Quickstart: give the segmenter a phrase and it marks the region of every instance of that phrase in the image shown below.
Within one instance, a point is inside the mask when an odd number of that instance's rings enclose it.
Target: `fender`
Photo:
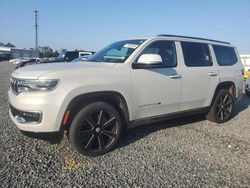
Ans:
[[[87,93],[74,97],[70,102],[67,107],[62,120],[60,130],[64,130],[69,128],[71,123],[75,116],[83,107],[92,102],[97,101],[101,101],[106,102],[112,105],[118,110],[121,115],[122,120],[127,124],[123,126],[127,126],[129,121],[129,112],[128,108],[127,103],[123,95],[118,92],[112,91],[102,91],[100,92],[95,92]]]
[[[236,90],[235,83],[232,81],[225,81],[227,82],[222,82],[218,84],[214,93],[212,100],[210,104],[210,106],[212,106],[215,99],[218,93],[221,89],[226,89],[230,91],[230,92],[233,96],[234,100],[236,100]]]

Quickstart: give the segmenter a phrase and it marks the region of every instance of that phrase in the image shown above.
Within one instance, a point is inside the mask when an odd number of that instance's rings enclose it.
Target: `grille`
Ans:
[[[20,80],[19,82],[19,80],[15,78],[11,78],[10,81],[12,91],[16,94],[18,94],[18,88]]]

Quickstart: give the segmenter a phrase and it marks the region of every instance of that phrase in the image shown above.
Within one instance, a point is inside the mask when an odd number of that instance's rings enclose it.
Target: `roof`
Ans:
[[[6,51],[10,52],[11,50],[11,48],[10,47],[0,46],[0,51]]]
[[[240,54],[240,57],[243,58],[250,58],[250,54]]]
[[[227,42],[216,40],[211,39],[203,38],[188,36],[174,35],[164,34],[160,34],[156,36],[163,37],[174,37],[186,39],[192,39],[201,40],[209,42],[215,42],[220,43],[229,44],[231,43]]]

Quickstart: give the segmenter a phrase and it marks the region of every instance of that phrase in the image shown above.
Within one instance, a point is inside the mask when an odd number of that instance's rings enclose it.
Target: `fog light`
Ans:
[[[26,120],[24,118],[17,116],[15,116],[15,120],[19,123],[26,123]]]
[[[12,106],[10,106],[10,109],[12,114],[15,118],[15,120],[19,123],[26,123],[35,122],[40,123],[42,119],[42,113],[40,112],[34,112],[22,111],[17,109]]]

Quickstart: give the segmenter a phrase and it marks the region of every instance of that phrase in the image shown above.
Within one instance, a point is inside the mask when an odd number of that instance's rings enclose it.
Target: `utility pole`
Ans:
[[[38,50],[38,13],[39,11],[38,10],[34,10],[35,20],[35,49]]]

